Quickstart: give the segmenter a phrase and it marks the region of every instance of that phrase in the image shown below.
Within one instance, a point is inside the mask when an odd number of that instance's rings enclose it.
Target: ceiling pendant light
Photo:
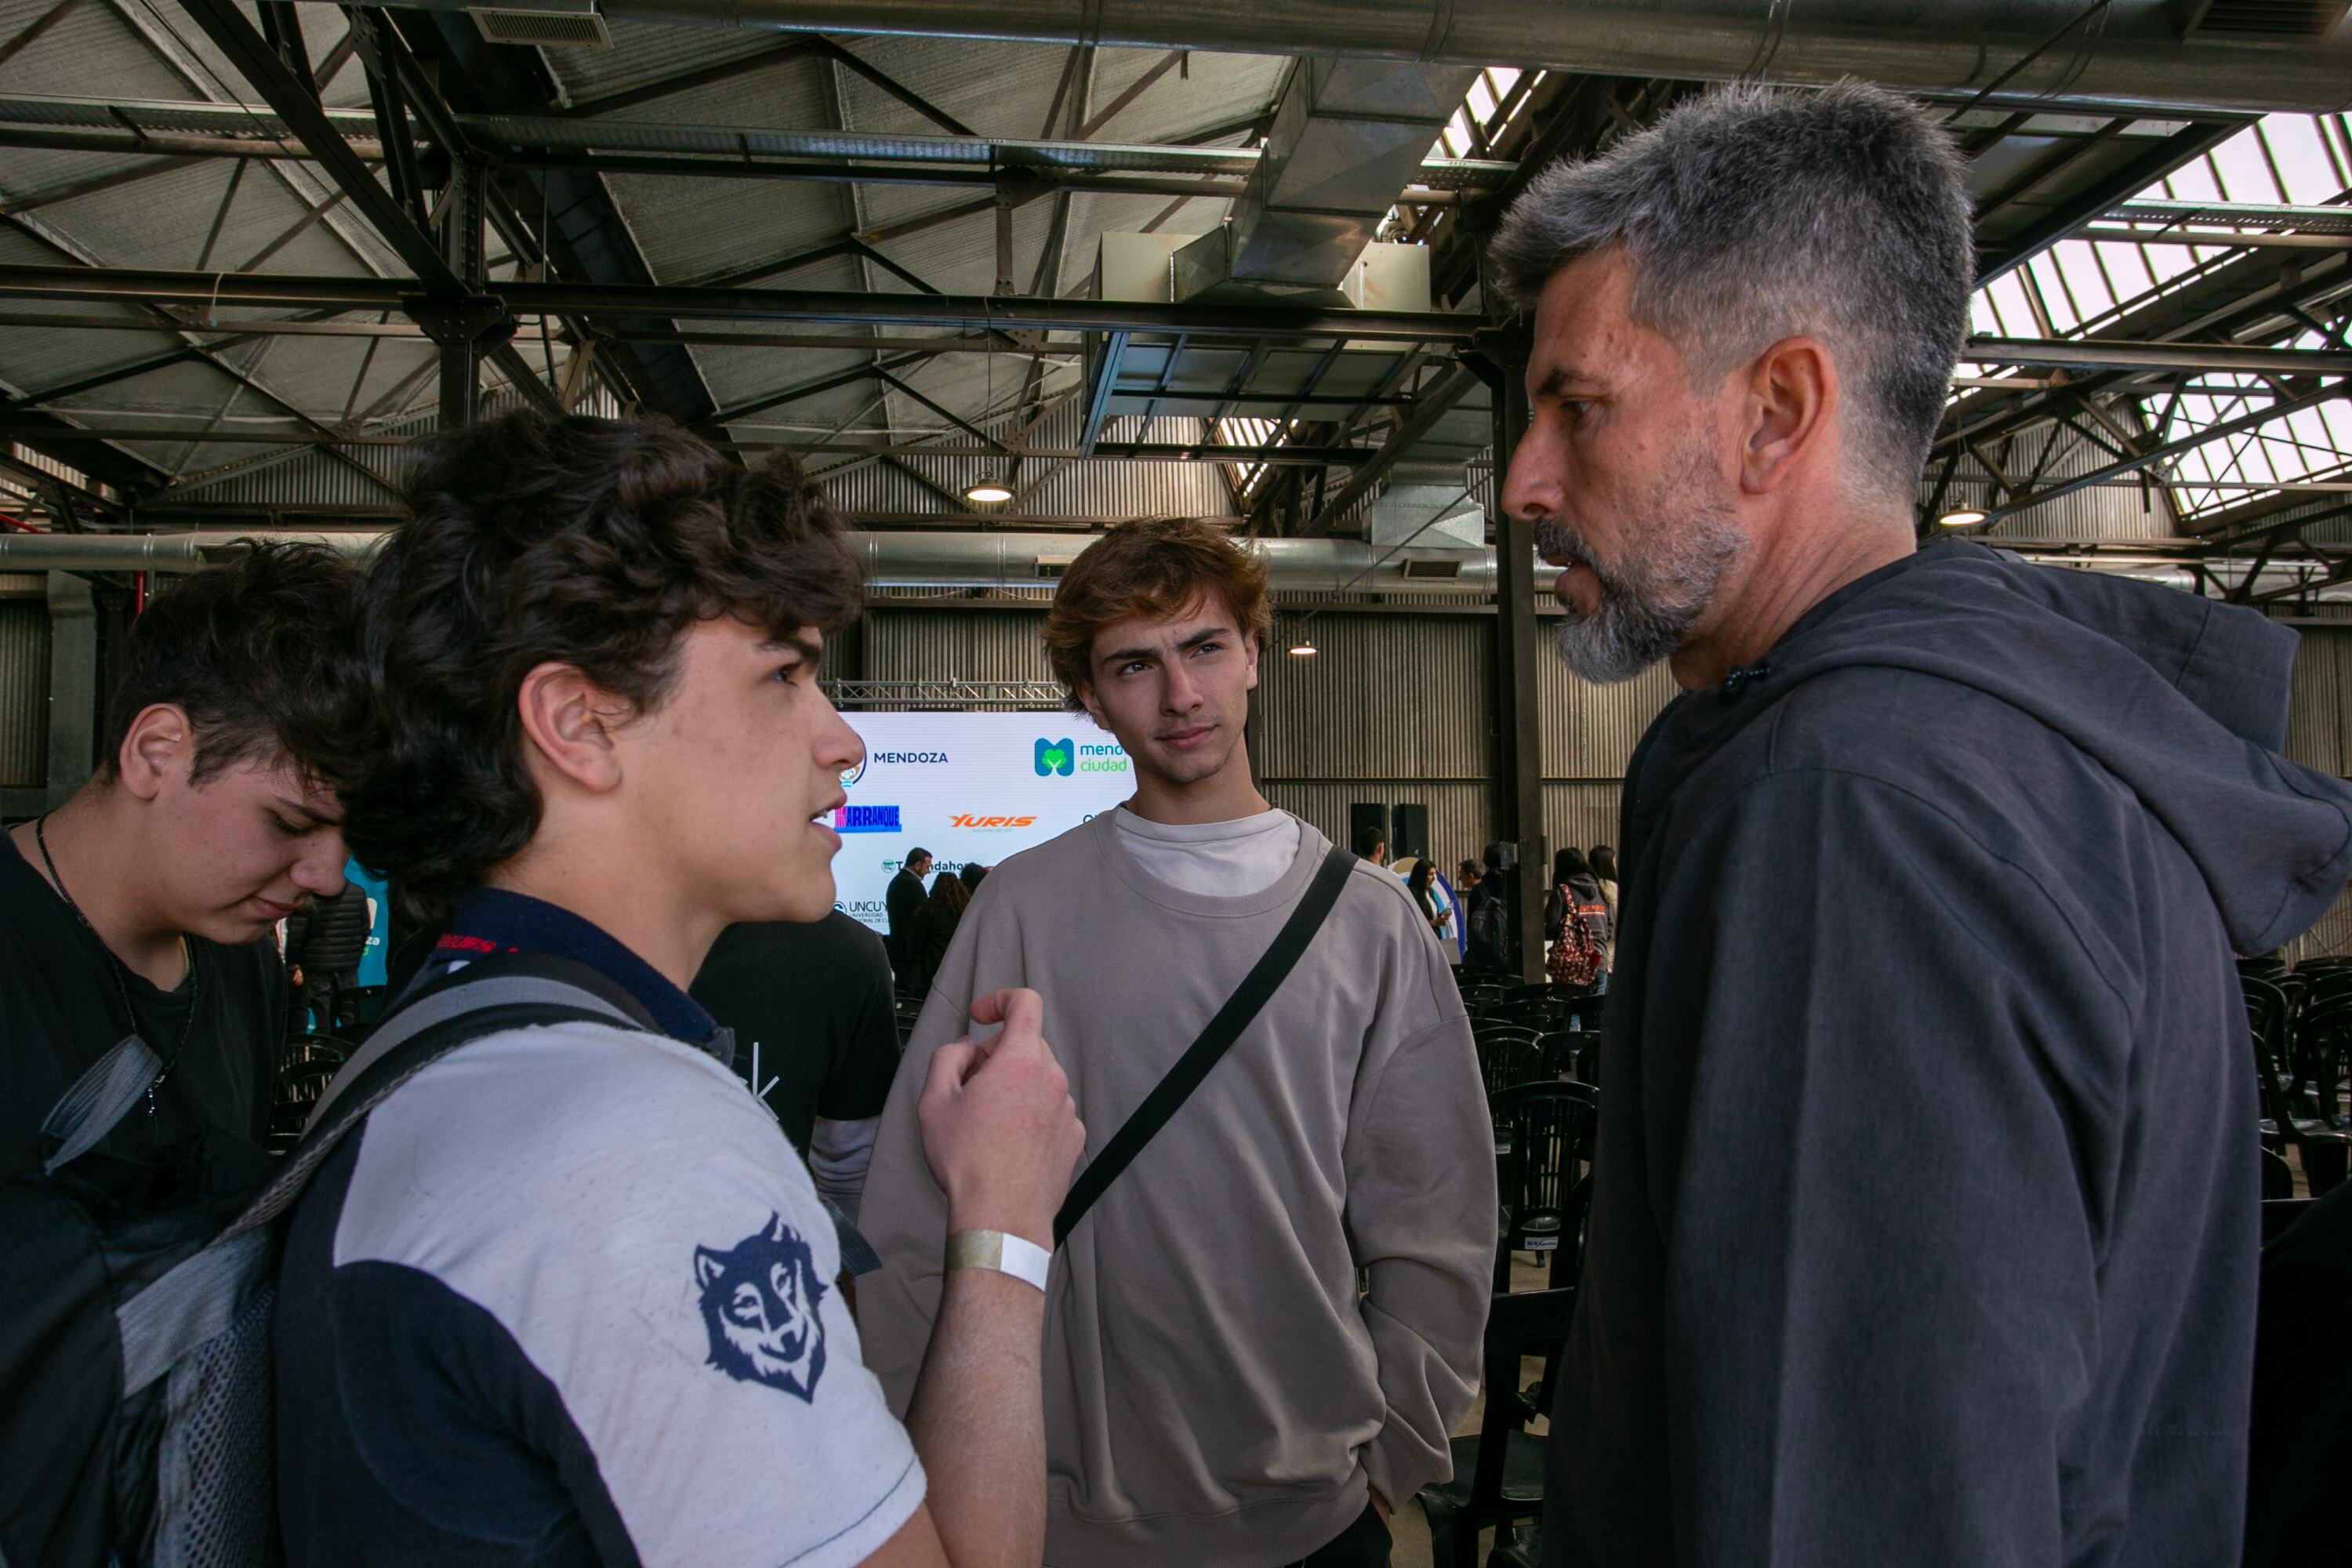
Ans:
[[[1988,516],[1983,510],[1970,509],[1959,509],[1943,514],[1939,521],[1940,526],[1947,529],[1970,528],[1982,524]]]
[[[1287,651],[1292,657],[1309,658],[1316,657],[1318,651],[1311,637],[1303,634],[1295,639]]]
[[[999,480],[984,479],[972,484],[964,493],[966,500],[981,504],[1000,504],[1013,500],[1014,491]]]

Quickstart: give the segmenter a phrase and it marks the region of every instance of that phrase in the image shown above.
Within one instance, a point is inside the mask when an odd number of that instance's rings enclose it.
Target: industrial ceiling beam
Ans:
[[[2352,391],[2352,384],[2340,382],[2298,396],[2281,399],[2231,420],[2200,429],[2184,437],[2123,458],[2074,478],[2057,482],[1987,510],[1981,527],[1990,526],[2037,506],[2168,460],[2211,441],[2246,433]]]
[[[257,90],[310,153],[313,160],[416,277],[429,300],[436,295],[446,303],[461,302],[469,286],[449,265],[436,238],[417,226],[398,198],[384,187],[333,127],[313,93],[247,18],[235,0],[182,0],[182,5],[248,84]],[[510,384],[550,412],[562,413],[550,389],[510,346],[501,343],[489,351]],[[475,342],[446,344],[444,353],[476,353]]]
[[[802,162],[819,178],[824,171],[855,167],[866,180],[992,181],[1007,171],[1069,180],[1121,174],[1246,178],[1265,161],[1262,150],[1176,143],[1138,144],[1062,139],[930,135],[821,129],[778,129],[594,120],[565,112],[457,112],[454,123],[474,144],[520,166],[530,166],[543,155],[573,155],[596,166],[698,170],[719,177],[728,162],[769,170],[767,177],[793,177],[789,159]],[[75,138],[70,146],[220,156],[241,145],[263,154],[309,138],[271,104],[216,103],[200,100],[110,100],[95,98],[20,94],[0,97],[0,120],[22,145],[40,146],[47,132]],[[1416,180],[1433,194],[1496,186],[1510,177],[1516,166],[1506,162],[1427,157],[1419,162]],[[369,110],[320,108],[317,118],[346,142],[380,136],[379,121]],[[655,164],[629,163],[622,154],[660,155]],[[89,132],[107,132],[103,142],[87,141]],[[722,163],[696,163],[693,154]]]
[[[2352,29],[2330,26],[2341,12],[2315,5],[2301,37],[2233,34],[2199,7],[2189,26],[2176,0],[2111,0],[2087,10],[2082,0],[1948,0],[1892,17],[1878,6],[1725,5],[1717,0],[1675,0],[1637,6],[1620,0],[1357,0],[1344,8],[1265,5],[1263,0],[1207,0],[1174,6],[1159,0],[601,0],[600,9],[611,18],[806,33],[878,33],[1275,54],[1337,54],[1471,65],[1541,65],[1636,76],[1829,83],[1853,75],[1895,87],[2109,97],[2135,103],[2205,104],[2263,111],[2335,112],[2352,106]],[[2073,31],[2063,47],[2042,47],[2061,28]],[[424,0],[435,8],[461,9],[466,0]]]
[[[513,242],[521,238],[531,249],[521,260],[541,262],[541,276],[621,285],[650,284],[654,275],[604,180],[591,172],[543,171],[523,174],[491,167],[492,216]],[[403,31],[387,30],[386,47],[412,79],[412,94],[436,121],[436,135],[471,142],[457,110],[539,110],[551,105],[559,92],[553,77],[536,52],[488,45],[467,16],[444,14],[411,18]],[[628,401],[689,425],[717,406],[695,357],[674,342],[674,323],[658,316],[602,321],[564,313],[574,350],[584,353],[593,342],[604,345],[594,363],[598,374]]]
[[[2352,353],[2328,350],[2180,342],[2136,342],[2107,339],[2083,340],[1972,337],[1968,340],[1961,360],[1970,363],[2127,371],[2289,374],[2352,374]]]
[[[1220,337],[1335,338],[1353,341],[1459,342],[1484,324],[1483,318],[1467,314],[1362,310],[1311,304],[1165,303],[1001,297],[566,283],[498,282],[485,292],[517,314],[641,315],[706,320],[863,322],[995,331],[1181,332]],[[207,310],[218,305],[429,312],[438,301],[419,284],[404,279],[0,264],[0,298],[122,302],[125,299]]]
[[[1323,531],[1357,502],[1410,448],[1426,437],[1439,421],[1481,382],[1478,374],[1467,365],[1458,363],[1448,367],[1417,399],[1412,410],[1379,449],[1337,492],[1329,496],[1306,530],[1310,533]],[[1279,448],[1268,448],[1268,456]]]

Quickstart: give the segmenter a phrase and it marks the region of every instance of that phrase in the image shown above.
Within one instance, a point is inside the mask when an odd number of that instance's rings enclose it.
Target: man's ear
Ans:
[[[1750,364],[1746,383],[1744,438],[1739,455],[1741,489],[1751,495],[1765,495],[1780,486],[1805,458],[1834,442],[1833,423],[1843,395],[1837,368],[1829,350],[1817,340],[1802,336],[1785,339],[1770,346]]]
[[[516,700],[523,731],[542,765],[592,793],[605,793],[619,785],[623,773],[615,743],[616,731],[635,713],[632,704],[600,687],[572,665],[551,662],[536,666],[522,679]]]
[[[1247,674],[1245,690],[1258,689],[1261,656],[1264,650],[1265,639],[1261,634],[1250,633],[1244,636],[1244,640]]]
[[[195,745],[193,726],[184,710],[175,704],[157,703],[142,710],[131,721],[116,757],[118,778],[125,791],[143,801],[154,800],[171,779],[190,777],[194,762]]]
[[[1081,681],[1075,689],[1075,694],[1086,711],[1097,727],[1108,732],[1110,728],[1097,700],[1091,681]]]

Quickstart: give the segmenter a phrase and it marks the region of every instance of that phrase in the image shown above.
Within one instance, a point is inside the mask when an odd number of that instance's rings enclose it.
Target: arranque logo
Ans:
[[[897,833],[900,831],[900,806],[894,805],[844,805],[835,809],[833,826],[836,833]]]
[[[1076,749],[1069,737],[1055,742],[1041,738],[1034,742],[1034,771],[1040,776],[1069,776],[1075,772]]]

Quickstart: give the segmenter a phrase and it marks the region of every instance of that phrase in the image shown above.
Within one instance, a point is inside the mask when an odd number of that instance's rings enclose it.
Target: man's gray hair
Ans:
[[[1785,336],[1811,335],[1829,346],[1846,385],[1862,479],[1871,490],[1910,500],[1918,481],[1967,334],[1976,258],[1963,158],[1950,138],[1910,100],[1853,80],[1819,91],[1740,85],[1706,94],[1593,160],[1559,165],[1537,176],[1507,214],[1490,249],[1489,283],[1508,303],[1530,310],[1549,278],[1570,260],[1620,244],[1633,266],[1633,317],[1675,342],[1696,374],[1717,379]]]

